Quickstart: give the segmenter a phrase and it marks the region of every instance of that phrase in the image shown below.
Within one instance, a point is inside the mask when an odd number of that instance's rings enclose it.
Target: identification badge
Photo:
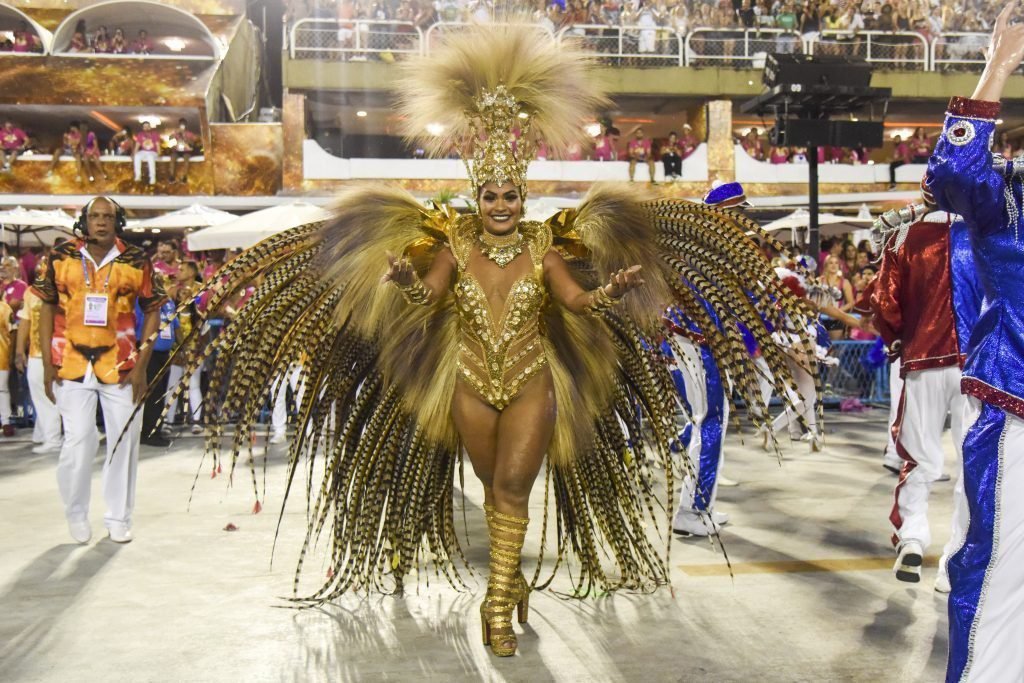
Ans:
[[[173,332],[172,327],[168,326],[166,327],[161,327],[159,331],[159,338],[165,340],[173,340]]]
[[[87,326],[107,326],[108,314],[108,295],[104,294],[86,294],[84,316],[84,324]]]

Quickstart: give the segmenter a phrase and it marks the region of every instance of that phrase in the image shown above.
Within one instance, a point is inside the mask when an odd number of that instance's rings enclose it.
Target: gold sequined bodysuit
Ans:
[[[546,298],[543,276],[543,259],[551,243],[551,233],[544,224],[520,222],[520,231],[524,234],[526,250],[534,264],[532,274],[522,276],[513,283],[500,319],[495,319],[484,291],[475,277],[466,270],[480,224],[477,215],[462,219],[452,235],[451,245],[458,264],[458,278],[454,290],[460,325],[458,373],[487,403],[500,410],[507,406],[530,380],[548,366],[541,338],[540,317]]]

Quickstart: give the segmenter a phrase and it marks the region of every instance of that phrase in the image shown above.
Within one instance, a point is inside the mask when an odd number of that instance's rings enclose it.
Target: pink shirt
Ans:
[[[154,259],[153,262],[153,269],[158,272],[167,277],[172,278],[177,276],[180,270],[180,266],[178,263],[170,264],[160,260]]]
[[[911,159],[909,147],[904,141],[895,146],[893,158],[894,161],[901,161],[909,163]]]
[[[600,136],[595,141],[595,145],[594,156],[595,160],[604,161],[609,161],[614,160],[615,156],[613,146],[608,136]]]
[[[3,286],[3,300],[9,304],[14,301],[20,301],[24,299],[25,292],[28,287],[27,283],[20,279],[16,279]]]
[[[13,150],[21,148],[27,139],[26,134],[20,128],[12,127],[10,130],[6,129],[0,129],[0,143],[5,150]]]
[[[631,159],[633,156],[634,150],[636,150],[636,158],[643,160],[647,158],[651,151],[651,141],[648,139],[643,139],[639,140],[633,139],[627,145],[627,151]]]
[[[160,137],[158,131],[151,130],[137,132],[134,138],[137,146],[138,151],[151,152],[159,152]]]

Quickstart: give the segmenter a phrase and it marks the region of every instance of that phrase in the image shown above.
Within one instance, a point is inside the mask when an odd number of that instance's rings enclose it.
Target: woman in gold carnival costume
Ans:
[[[307,551],[327,526],[332,530],[328,581],[302,602],[319,603],[354,589],[400,592],[408,573],[430,563],[454,586],[463,583],[454,559],[463,557],[454,523],[454,478],[464,450],[483,485],[491,551],[487,591],[481,609],[484,642],[499,656],[515,654],[512,612],[524,623],[530,589],[549,585],[540,565],[553,542],[556,566],[573,561],[573,596],[621,587],[652,588],[668,581],[667,547],[660,553],[647,538],[646,519],[659,516],[667,526],[674,484],[670,453],[677,399],[667,364],[658,351],[662,315],[668,305],[679,306],[702,327],[718,362],[748,406],[761,411],[757,371],[738,326],[747,327],[760,344],[780,397],[792,383],[783,352],[772,343],[772,329],[807,330],[810,312],[778,280],[748,234],[764,236],[754,222],[730,211],[676,200],[647,200],[631,188],[595,187],[576,210],[563,211],[545,223],[523,220],[527,169],[536,139],[557,150],[579,139],[587,116],[604,103],[582,57],[529,26],[487,25],[466,29],[408,67],[398,90],[408,136],[437,154],[460,148],[480,212],[461,216],[444,207],[428,208],[398,188],[356,187],[345,191],[333,207],[334,220],[286,231],[251,248],[220,271],[209,311],[251,281],[260,282],[254,294],[216,341],[190,362],[184,376],[216,350],[209,395],[224,395],[215,411],[234,420],[232,467],[274,385],[301,355],[304,388],[290,458],[289,487],[299,469],[324,459],[323,483],[307,496],[310,521],[295,583]],[[545,494],[557,518],[552,526],[545,507],[537,569],[528,581],[520,569],[530,493],[545,461]],[[666,466],[665,497],[657,496],[645,466],[644,446]],[[446,135],[422,140],[427,122],[446,121]],[[220,434],[215,426],[208,446],[219,458]]]

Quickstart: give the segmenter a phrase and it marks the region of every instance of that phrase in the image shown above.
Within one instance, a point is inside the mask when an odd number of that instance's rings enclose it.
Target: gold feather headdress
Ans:
[[[524,190],[527,168],[535,153],[537,140],[541,139],[556,153],[585,138],[585,118],[607,102],[592,73],[591,62],[573,47],[560,46],[537,26],[503,23],[471,26],[445,38],[445,42],[430,55],[408,62],[397,85],[404,136],[422,146],[430,156],[445,156],[455,147],[465,163],[474,191],[486,182],[512,183]],[[438,123],[445,128],[436,136]]]

